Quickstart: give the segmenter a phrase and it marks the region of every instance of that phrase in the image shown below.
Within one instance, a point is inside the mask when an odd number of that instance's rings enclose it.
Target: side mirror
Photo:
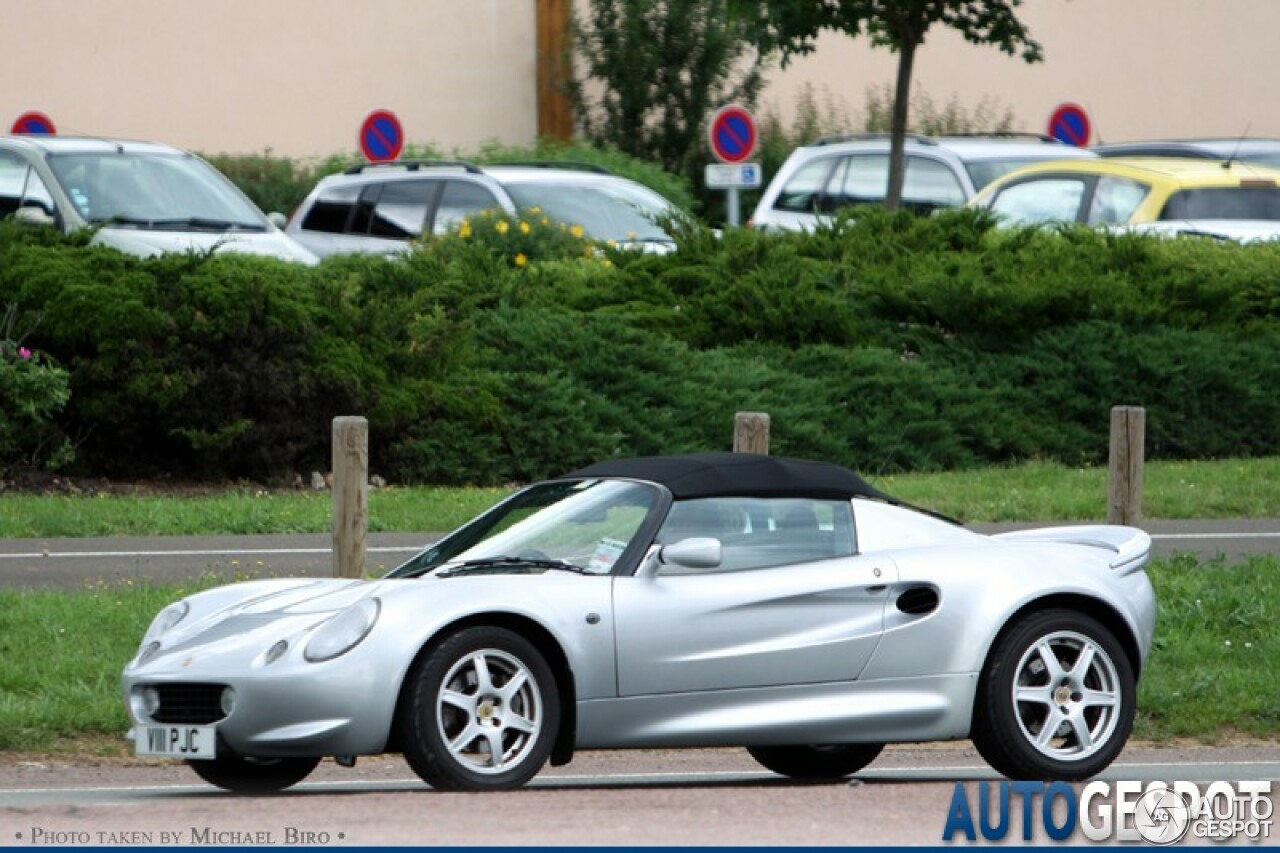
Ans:
[[[13,215],[15,220],[26,225],[47,227],[55,225],[55,219],[41,207],[37,206],[24,206],[15,211]]]
[[[283,230],[287,224],[287,217],[282,213],[278,211],[273,211],[267,214],[268,221],[277,228]]]
[[[692,569],[711,569],[719,567],[722,561],[722,545],[718,539],[707,537],[692,537],[664,546],[658,554],[659,563],[679,566]]]

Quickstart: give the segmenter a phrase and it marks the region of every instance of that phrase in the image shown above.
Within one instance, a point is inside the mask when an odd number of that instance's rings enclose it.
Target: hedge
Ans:
[[[602,457],[725,447],[735,410],[772,412],[775,452],[839,461],[870,472],[955,468],[1038,458],[1086,464],[1104,460],[1109,406],[1134,403],[1148,408],[1148,455],[1157,458],[1242,456],[1280,453],[1280,247],[1098,233],[996,229],[981,213],[963,211],[922,219],[867,210],[808,236],[678,227],[679,251],[666,255],[621,252],[534,230],[519,247],[509,243],[519,222],[489,215],[400,259],[349,255],[306,268],[266,258],[177,254],[147,261],[0,222],[0,301],[39,321],[26,344],[69,371],[71,397],[53,422],[77,449],[72,471],[113,476],[181,476],[273,480],[327,465],[330,418],[355,412],[371,419],[374,470],[397,482],[494,484],[552,475]]]

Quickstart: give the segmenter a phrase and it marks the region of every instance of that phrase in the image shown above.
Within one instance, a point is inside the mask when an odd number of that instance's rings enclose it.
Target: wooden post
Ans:
[[[1110,430],[1108,524],[1135,525],[1141,520],[1145,447],[1145,409],[1141,407],[1117,406],[1111,409]]]
[[[574,131],[574,118],[568,92],[568,88],[572,75],[572,55],[569,30],[571,14],[572,0],[536,0],[536,23],[537,131],[539,138],[548,137],[559,140],[570,140]]]
[[[734,452],[769,455],[769,448],[770,417],[767,413],[739,412],[735,416],[733,447]]]
[[[332,449],[333,565],[334,577],[363,578],[366,567],[367,500],[368,492],[368,420],[362,417],[338,417],[333,420]]]

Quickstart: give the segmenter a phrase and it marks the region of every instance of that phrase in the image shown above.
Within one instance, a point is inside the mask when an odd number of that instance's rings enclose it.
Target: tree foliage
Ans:
[[[900,202],[903,182],[903,146],[907,126],[911,78],[916,51],[934,24],[956,31],[970,43],[991,45],[1010,55],[1017,55],[1029,63],[1042,60],[1042,49],[1015,14],[1023,0],[730,0],[732,11],[754,35],[754,42],[764,52],[780,52],[784,66],[791,56],[811,52],[818,34],[825,30],[869,38],[874,46],[887,47],[899,55],[891,128],[892,135],[889,184],[885,205],[895,210]]]
[[[705,159],[704,124],[712,111],[733,101],[753,108],[761,88],[761,53],[752,46],[755,40],[746,24],[729,16],[729,0],[591,0],[585,12],[574,19],[574,43],[581,57],[571,94],[584,136],[597,144],[612,147],[636,157],[657,161],[670,171],[692,177]]]

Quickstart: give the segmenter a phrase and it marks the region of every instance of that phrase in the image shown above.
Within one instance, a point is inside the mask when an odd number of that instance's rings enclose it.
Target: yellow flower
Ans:
[[[530,233],[531,228],[527,222],[521,221],[519,227],[521,233],[526,235]]]
[[[580,238],[584,236],[584,230],[583,226],[579,225],[573,225],[570,229],[571,234],[575,237]]]
[[[501,235],[505,235],[509,229],[509,224],[504,220],[499,220],[495,225],[495,230]]]
[[[472,231],[469,221],[463,221],[458,233],[461,238],[467,238],[471,235]]]
[[[519,253],[514,257],[514,262],[517,267],[523,267],[527,265],[528,259],[525,254]]]
[[[549,217],[543,216],[540,220],[541,224],[545,226],[549,225],[550,221]]]
[[[529,211],[531,214],[536,216],[542,212],[540,207],[536,206],[529,209]]]

